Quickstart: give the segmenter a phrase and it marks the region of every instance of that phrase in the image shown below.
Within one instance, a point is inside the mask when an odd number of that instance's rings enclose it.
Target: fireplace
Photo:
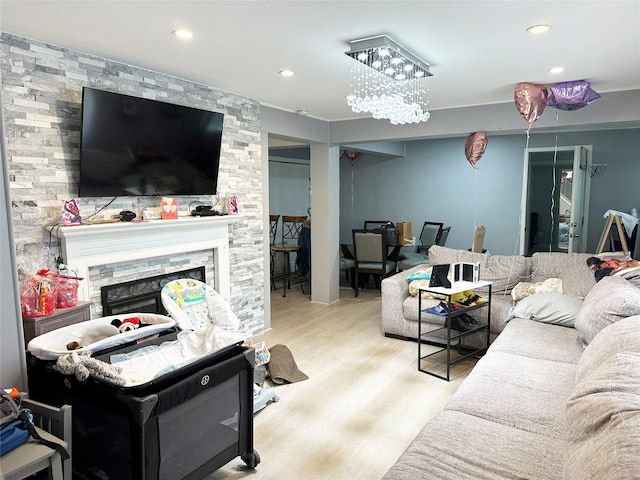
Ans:
[[[79,276],[85,278],[80,284],[77,297],[81,300],[90,300],[90,289],[88,281],[90,267],[119,262],[130,262],[134,265],[138,260],[205,250],[213,250],[214,287],[226,300],[230,300],[230,282],[229,225],[241,220],[242,215],[206,217],[182,217],[177,220],[158,220],[138,222],[123,222],[104,224],[72,226],[61,227],[52,233],[61,240],[61,247],[64,263]]]
[[[205,282],[205,266],[194,268],[120,283],[101,287],[101,294],[103,315],[106,316],[132,312],[168,314],[162,304],[160,295],[162,287],[172,280],[183,278],[188,278]]]

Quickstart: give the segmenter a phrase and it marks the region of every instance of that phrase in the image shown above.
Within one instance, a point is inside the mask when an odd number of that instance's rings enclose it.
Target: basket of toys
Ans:
[[[48,271],[42,270],[28,277],[23,281],[20,290],[20,298],[23,318],[31,318],[45,316],[54,313],[57,307],[57,283],[54,279],[47,275]]]
[[[83,279],[80,277],[55,274],[51,274],[57,283],[57,291],[56,304],[57,308],[65,308],[77,305],[78,291],[79,281]]]

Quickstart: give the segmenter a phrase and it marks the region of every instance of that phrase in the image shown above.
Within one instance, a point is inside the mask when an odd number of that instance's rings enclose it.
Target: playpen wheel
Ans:
[[[260,457],[257,451],[255,449],[251,452],[247,453],[241,456],[241,458],[245,463],[249,469],[255,469],[255,468],[260,462]]]

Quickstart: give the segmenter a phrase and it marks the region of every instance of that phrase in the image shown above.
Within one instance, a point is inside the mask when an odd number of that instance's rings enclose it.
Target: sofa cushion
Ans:
[[[480,263],[480,279],[484,281],[489,281],[493,283],[493,293],[510,293],[512,288],[518,283],[529,279],[529,268],[527,259],[523,256],[512,256],[494,255],[471,252],[434,245],[429,248],[429,260],[431,265],[442,264],[450,264],[458,262]]]
[[[512,307],[505,321],[508,321],[514,318],[521,318],[568,327],[574,327],[575,319],[583,304],[583,299],[581,298],[554,292],[542,292],[526,297]]]
[[[471,373],[461,385],[445,408],[462,412],[500,424],[535,433],[551,438],[564,439],[565,427],[564,423],[566,402],[573,390],[576,364],[531,357],[510,353],[492,351],[478,362]]]
[[[531,282],[540,282],[550,278],[560,278],[562,282],[563,293],[584,298],[590,290],[595,284],[595,279],[593,274],[587,265],[585,260],[593,254],[579,253],[541,252],[535,252],[531,258]]]
[[[577,370],[575,391],[567,403],[567,448],[564,478],[584,478],[635,479],[640,478],[640,432],[640,336],[640,316],[634,316],[620,321],[602,330],[585,350]]]
[[[508,322],[503,331],[491,345],[491,351],[511,353],[536,359],[545,359],[560,362],[577,364],[583,352],[582,347],[577,343],[578,332],[574,329],[517,318]]]
[[[589,344],[600,330],[609,325],[629,316],[640,315],[640,289],[631,284],[624,278],[615,276],[605,277],[596,284],[587,295],[576,318],[575,327],[579,332],[581,341],[585,344]]]
[[[445,479],[470,480],[494,480],[519,479],[554,480],[561,478],[563,462],[563,440],[550,438],[486,420],[453,410],[445,410],[436,415],[423,429],[391,468],[384,476],[382,480],[422,480]]]

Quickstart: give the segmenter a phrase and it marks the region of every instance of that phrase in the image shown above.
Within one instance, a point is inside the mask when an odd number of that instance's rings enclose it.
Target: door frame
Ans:
[[[519,251],[520,255],[525,255],[529,247],[528,242],[528,234],[530,227],[530,220],[529,216],[530,206],[529,184],[531,167],[531,153],[536,153],[545,152],[556,153],[560,151],[574,151],[574,171],[577,167],[585,172],[584,179],[584,191],[582,237],[581,243],[583,244],[586,251],[586,241],[588,229],[588,218],[591,176],[589,174],[589,168],[592,162],[593,145],[575,145],[573,146],[561,146],[543,147],[525,148],[524,153],[522,194],[520,218]],[[583,149],[586,151],[586,157],[584,162],[581,161],[581,153]],[[573,208],[572,207],[571,223],[575,223]]]

